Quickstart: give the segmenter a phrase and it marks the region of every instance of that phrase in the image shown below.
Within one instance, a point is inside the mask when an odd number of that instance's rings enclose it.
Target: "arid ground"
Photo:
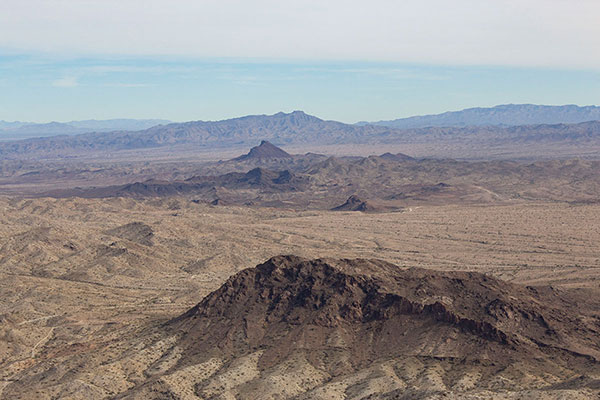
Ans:
[[[362,398],[349,388],[357,382],[374,387],[372,394],[384,390],[390,377],[383,362],[377,371],[343,372],[337,381],[351,380],[334,392],[317,368],[310,371],[298,360],[302,382],[287,381],[273,371],[261,371],[256,365],[258,352],[225,367],[216,359],[207,364],[183,366],[164,374],[178,359],[168,336],[163,337],[160,327],[202,300],[204,296],[221,286],[231,275],[280,254],[293,254],[309,258],[373,258],[388,261],[402,267],[422,267],[439,270],[481,272],[516,284],[552,286],[558,290],[581,291],[588,297],[600,296],[600,205],[532,202],[509,205],[429,205],[408,207],[398,212],[372,213],[215,206],[195,203],[180,197],[138,200],[127,198],[89,199],[18,199],[0,198],[0,322],[0,362],[2,398],[106,398],[121,394],[132,397],[150,395],[135,390],[158,375],[174,398],[198,398],[197,383],[210,378],[213,386],[222,383],[214,398],[233,398],[242,386],[253,382],[254,387],[286,382],[271,398],[289,398],[311,392],[308,398],[332,398],[348,389],[347,398]],[[522,398],[527,396],[555,398],[587,398],[598,393],[597,383],[600,375],[597,365],[588,371],[588,386],[572,384],[548,390],[558,379],[549,375],[525,384],[485,386],[477,384],[477,371],[459,378],[448,375],[451,367],[415,360],[404,366],[415,371],[394,375],[394,382],[421,387],[428,378],[441,391],[464,398]],[[152,398],[172,398],[159,389]],[[333,397],[316,395],[319,386]],[[472,384],[458,385],[472,379]]]
[[[378,156],[291,154],[265,140],[256,146],[214,161],[218,153],[191,154],[147,149],[156,159],[128,159],[129,151],[102,158],[6,159],[0,166],[0,397],[8,399],[429,399],[453,398],[460,399],[589,399],[600,392],[600,162],[581,153],[574,159],[461,161],[386,152]]]

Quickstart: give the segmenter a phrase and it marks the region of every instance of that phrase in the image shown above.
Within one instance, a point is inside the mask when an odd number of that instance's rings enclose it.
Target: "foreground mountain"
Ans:
[[[435,115],[416,116],[392,120],[366,123],[361,123],[404,129],[431,127],[454,127],[477,126],[506,126],[577,123],[600,120],[600,106],[590,106],[580,107],[575,105],[553,106],[526,104],[508,104],[487,108],[471,108],[460,111],[447,112]]]
[[[577,304],[582,299],[576,295],[548,287],[523,287],[473,272],[445,272],[414,268],[406,269],[378,260],[310,260],[292,256],[278,256],[254,268],[241,271],[187,312],[170,322],[166,330],[177,337],[176,344],[153,366],[150,379],[127,392],[126,398],[176,398],[184,393],[203,399],[329,399],[333,398],[380,399],[471,398],[513,395],[540,398],[565,398],[571,395],[598,395],[600,384],[600,320],[593,302]]]

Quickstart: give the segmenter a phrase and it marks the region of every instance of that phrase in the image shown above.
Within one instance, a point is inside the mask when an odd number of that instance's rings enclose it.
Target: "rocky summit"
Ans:
[[[516,285],[476,272],[449,272],[402,267],[383,261],[359,259],[306,259],[294,256],[277,256],[256,267],[241,271],[187,312],[169,322],[167,330],[178,337],[177,352],[183,355],[171,368],[169,375],[218,362],[221,367],[211,375],[194,377],[196,396],[203,398],[265,398],[367,398],[348,396],[368,387],[377,399],[430,398],[443,392],[450,398],[462,398],[501,391],[520,393],[542,390],[546,396],[565,395],[564,388],[598,391],[600,369],[600,343],[597,339],[600,321],[593,305],[570,292],[552,288]],[[156,380],[135,390],[146,395],[156,391],[169,394],[168,378],[159,385]],[[233,374],[239,374],[236,381],[220,386],[216,383]],[[430,386],[417,381],[431,379]]]
[[[241,156],[236,159],[237,160],[257,159],[264,158],[291,158],[292,156],[280,148],[267,141],[263,140],[259,145],[252,148],[250,150],[247,154]]]

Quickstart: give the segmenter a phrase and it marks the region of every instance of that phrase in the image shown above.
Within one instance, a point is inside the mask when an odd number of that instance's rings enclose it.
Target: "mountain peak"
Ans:
[[[262,140],[259,145],[252,148],[250,150],[246,155],[243,155],[235,159],[236,160],[258,159],[263,158],[271,159],[274,158],[291,158],[292,156],[288,153],[266,140]]]
[[[272,116],[278,119],[284,120],[289,123],[294,124],[304,124],[313,122],[322,122],[323,120],[319,118],[312,115],[308,114],[301,110],[295,110],[289,113],[280,112]]]

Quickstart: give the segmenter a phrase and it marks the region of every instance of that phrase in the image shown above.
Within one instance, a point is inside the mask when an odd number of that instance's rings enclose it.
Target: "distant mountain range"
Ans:
[[[91,132],[132,131],[143,130],[158,125],[171,123],[171,121],[159,119],[112,119],[108,120],[92,120],[72,121],[64,123],[56,122],[44,123],[14,122],[0,121],[0,140],[15,140],[28,138],[64,135],[72,135]]]
[[[420,149],[420,156],[471,158],[481,159],[490,156],[505,158],[518,157],[525,158],[536,157],[576,156],[595,157],[600,146],[600,121],[573,123],[521,125],[515,126],[494,126],[436,127],[403,129],[372,125],[352,125],[334,121],[323,120],[300,111],[270,115],[255,115],[220,121],[197,121],[154,126],[145,130],[129,131],[97,132],[0,142],[0,158],[48,158],[81,157],[87,154],[137,150],[153,151],[157,149],[166,149],[174,154],[205,149],[230,149],[252,146],[264,139],[278,145],[310,146],[349,145],[405,146],[409,149]],[[63,127],[48,123],[47,130],[60,131]],[[267,155],[271,152],[266,145],[259,150]],[[448,149],[454,152],[449,156]]]
[[[243,147],[255,144],[262,139],[271,141],[277,144],[313,144],[358,143],[367,141],[372,137],[389,132],[390,128],[370,126],[356,126],[333,121],[325,121],[300,111],[289,113],[279,113],[272,115],[256,115],[220,121],[199,121],[161,125],[139,131],[94,132],[69,136],[58,136],[23,140],[0,143],[0,155],[19,154],[37,152],[48,154],[72,155],[76,153],[95,151],[111,151],[168,147],[184,145],[186,149],[197,147]]]
[[[317,138],[319,142],[332,141],[342,130],[346,139],[354,137],[353,142],[366,133],[376,133],[386,131],[380,127],[408,130],[432,127],[466,127],[481,126],[508,127],[526,125],[574,124],[592,121],[600,121],[600,106],[588,106],[582,107],[574,105],[553,106],[526,104],[509,104],[486,108],[473,108],[433,115],[416,116],[387,121],[365,122],[350,125],[334,121],[325,121],[300,111],[295,111],[288,114],[282,112],[272,115],[254,115],[220,121],[197,121],[177,123],[161,119],[120,119],[38,123],[0,121],[0,140],[15,140],[40,137],[121,131],[147,131],[151,136],[160,132],[180,138],[199,135],[198,141],[211,142],[210,136],[217,136],[226,142],[243,140],[252,136],[252,140],[263,137],[281,144],[310,142]],[[300,138],[299,133],[306,135]]]
[[[478,126],[510,126],[544,124],[577,123],[600,120],[600,106],[589,106],[581,107],[574,105],[555,106],[524,104],[508,104],[487,108],[471,108],[460,111],[447,112],[440,114],[432,115],[416,116],[386,121],[370,122],[360,122],[359,125],[371,125],[384,126],[402,129],[409,129],[429,127],[455,127]]]

